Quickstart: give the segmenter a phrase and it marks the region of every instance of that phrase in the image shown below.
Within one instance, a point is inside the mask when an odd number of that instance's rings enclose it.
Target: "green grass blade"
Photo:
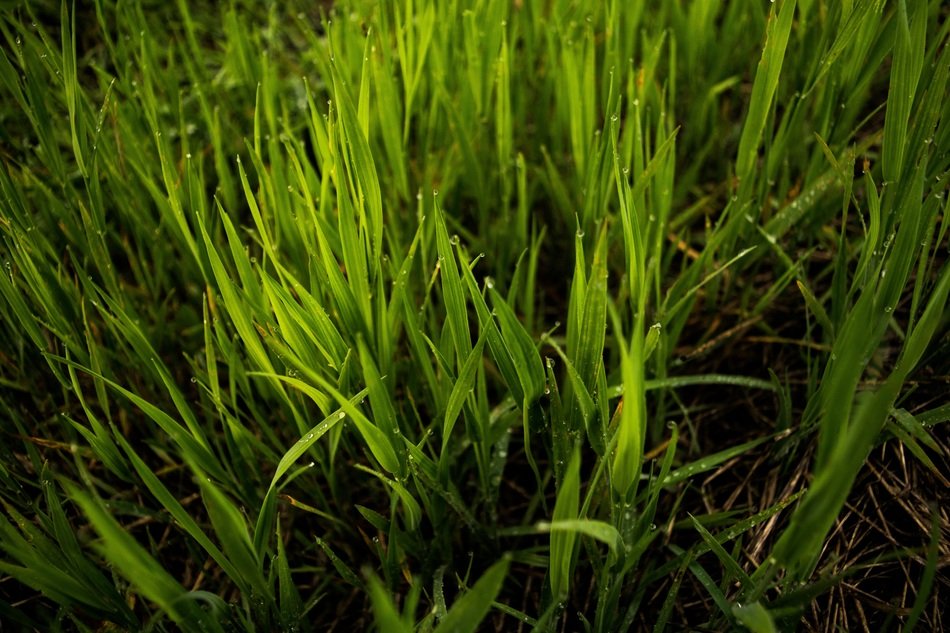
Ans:
[[[443,619],[435,629],[435,633],[474,633],[490,610],[493,602],[497,596],[508,573],[510,559],[506,557],[491,566],[468,591],[454,602]]]
[[[180,626],[187,631],[206,629],[220,631],[217,621],[204,614],[187,596],[186,590],[148,553],[136,541],[105,509],[97,499],[73,486],[67,486],[68,495],[79,505],[103,540],[98,549],[116,568],[146,596],[157,604]]]

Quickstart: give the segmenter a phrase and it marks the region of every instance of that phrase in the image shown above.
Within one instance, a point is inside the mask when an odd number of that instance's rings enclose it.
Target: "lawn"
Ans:
[[[950,587],[950,395],[950,195],[950,7],[939,0],[603,0],[212,1],[12,0],[0,4],[0,629],[4,631],[246,631],[517,632],[942,630]]]

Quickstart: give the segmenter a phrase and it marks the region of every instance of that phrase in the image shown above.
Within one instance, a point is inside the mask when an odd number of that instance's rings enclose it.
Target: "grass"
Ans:
[[[6,2],[0,17],[0,255],[0,621],[21,630],[462,631],[940,630],[947,590],[947,438],[950,335],[948,240],[950,13],[938,0],[757,0],[657,3],[542,1],[267,3],[56,3]]]

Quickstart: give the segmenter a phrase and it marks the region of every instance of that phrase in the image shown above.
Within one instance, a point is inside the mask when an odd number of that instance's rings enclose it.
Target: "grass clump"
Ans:
[[[524,631],[940,629],[946,543],[946,382],[950,344],[947,190],[950,174],[948,11],[938,0],[671,2],[401,2],[142,4],[97,0],[91,3],[10,2],[0,17],[0,191],[0,432],[0,620],[25,630],[239,630]]]

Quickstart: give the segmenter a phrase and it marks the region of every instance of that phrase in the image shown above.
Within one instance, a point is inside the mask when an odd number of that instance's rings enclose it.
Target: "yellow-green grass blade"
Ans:
[[[759,63],[757,67],[747,112],[740,139],[736,162],[736,174],[740,181],[746,181],[751,174],[766,123],[768,112],[772,104],[786,56],[789,39],[797,4],[797,0],[779,0],[773,7],[769,17],[765,43]]]

